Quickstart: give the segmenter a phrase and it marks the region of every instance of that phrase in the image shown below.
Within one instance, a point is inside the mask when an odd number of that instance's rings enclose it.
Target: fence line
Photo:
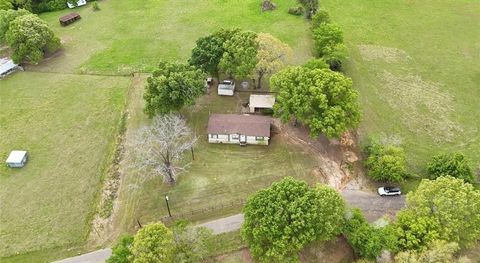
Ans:
[[[231,208],[236,207],[242,205],[242,206],[246,203],[246,199],[238,199],[228,202],[229,203],[224,203],[217,205],[196,209],[191,209],[184,212],[173,214],[172,217],[167,216],[163,216],[160,220],[165,223],[168,222],[193,216],[204,214],[210,212],[219,211],[227,208]]]

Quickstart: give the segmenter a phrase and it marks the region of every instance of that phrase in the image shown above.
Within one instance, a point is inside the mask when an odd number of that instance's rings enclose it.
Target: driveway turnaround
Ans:
[[[202,226],[208,228],[212,230],[214,234],[220,234],[222,233],[234,231],[240,229],[242,224],[243,224],[244,219],[243,214],[238,214],[236,215],[235,215],[211,221],[199,225],[197,226]]]
[[[106,248],[89,253],[74,257],[65,259],[58,261],[52,262],[55,263],[103,263],[111,256],[112,252],[111,248]]]
[[[363,212],[365,216],[368,221],[372,222],[380,218],[385,215],[390,215],[388,216],[394,217],[399,210],[405,207],[405,195],[395,196],[388,196],[382,197],[375,193],[371,193],[358,190],[345,190],[340,193],[346,201],[348,207],[360,208]]]

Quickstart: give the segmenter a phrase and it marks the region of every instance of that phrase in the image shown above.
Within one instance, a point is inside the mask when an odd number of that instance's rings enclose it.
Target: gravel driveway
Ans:
[[[405,207],[405,195],[395,196],[388,196],[382,197],[375,193],[371,193],[358,190],[345,190],[340,193],[345,199],[349,207],[359,208],[363,211],[366,218],[371,222],[376,220],[386,214],[394,217],[399,210]]]

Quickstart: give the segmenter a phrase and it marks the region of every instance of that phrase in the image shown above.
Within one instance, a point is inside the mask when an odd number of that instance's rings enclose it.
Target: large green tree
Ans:
[[[184,222],[180,222],[173,228],[174,242],[174,263],[191,263],[202,262],[206,260],[209,255],[213,252],[214,246],[213,242],[214,238],[211,230],[204,227],[197,227],[189,226]]]
[[[407,174],[406,167],[406,159],[404,151],[401,147],[396,145],[390,144],[382,144],[377,142],[373,142],[366,149],[368,156],[365,162],[366,166],[368,170],[368,175],[377,181],[397,182],[401,181],[405,178]]]
[[[174,111],[178,111],[184,106],[194,104],[196,98],[200,96],[205,90],[205,74],[200,70],[191,65],[180,63],[161,62],[158,69],[154,71],[152,76],[148,78],[146,89],[144,96],[146,103],[144,112],[152,118],[155,114],[165,114]]]
[[[131,263],[133,260],[133,256],[131,251],[131,247],[134,239],[134,237],[130,236],[125,236],[120,239],[120,240],[112,249],[112,254],[106,262],[109,263]]]
[[[173,258],[174,245],[173,240],[173,232],[161,223],[155,223],[153,224],[149,224],[138,231],[134,238],[131,249],[133,256],[133,263],[168,263],[172,262]]]
[[[471,167],[468,158],[463,154],[458,152],[456,153],[450,153],[440,154],[433,157],[427,168],[430,178],[433,179],[437,178],[441,176],[450,175],[450,176],[465,180],[465,181],[473,184],[476,180],[474,173]]]
[[[292,49],[286,44],[269,34],[263,33],[259,33],[257,36],[258,47],[257,56],[257,63],[255,67],[255,71],[257,75],[257,88],[261,88],[262,81],[264,76],[273,74],[285,67],[288,62],[291,58],[293,53]]]
[[[12,58],[15,63],[20,63],[24,61],[28,61],[34,64],[38,63],[43,58],[45,53],[54,52],[60,47],[60,40],[54,34],[52,30],[48,27],[47,23],[42,20],[37,16],[32,14],[28,14],[17,17],[9,24],[9,28],[6,34],[6,40],[12,51]]]
[[[244,211],[245,220],[242,231],[242,235],[248,244],[253,256],[260,262],[293,262],[298,261],[297,253],[307,244],[315,240],[328,240],[339,234],[344,222],[343,218],[345,207],[342,197],[333,189],[326,186],[319,185],[313,188],[309,187],[305,182],[288,177],[279,182],[273,183],[271,187],[261,190],[250,197],[247,201]]]
[[[14,21],[16,18],[24,15],[31,14],[30,12],[24,9],[21,9],[17,10],[0,10],[0,43],[2,43],[6,41],[5,37],[10,27],[10,23]]]
[[[257,55],[258,48],[257,35],[255,32],[249,31],[241,31],[236,33],[228,40],[224,44],[224,52],[219,65],[220,69],[227,74],[240,79],[244,78],[251,77],[258,62]]]
[[[339,73],[326,69],[312,69],[305,67],[291,67],[271,76],[270,85],[272,90],[278,92],[276,102],[274,109],[275,115],[279,116],[285,122],[295,118],[304,123],[310,128],[311,137],[315,137],[322,133],[329,137],[338,137],[344,132],[351,128],[355,128],[358,124],[360,119],[359,107],[357,99],[358,95],[357,91],[352,88],[352,83],[351,79]]]
[[[234,35],[240,31],[239,29],[222,29],[207,36],[199,38],[196,42],[196,46],[192,50],[191,58],[189,59],[189,63],[201,69],[210,74],[214,75],[218,75],[218,66],[223,55],[225,51],[224,47],[224,43],[231,39]]]
[[[423,179],[416,191],[410,192],[407,196],[407,208],[398,214],[397,227],[399,239],[399,247],[402,249],[418,249],[427,246],[429,242],[438,239],[457,243],[463,247],[468,246],[480,239],[480,192],[473,187],[472,185],[454,177],[446,176],[433,180]]]

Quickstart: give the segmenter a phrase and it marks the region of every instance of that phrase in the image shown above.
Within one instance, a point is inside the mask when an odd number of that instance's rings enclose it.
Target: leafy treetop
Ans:
[[[244,209],[245,217],[242,234],[248,244],[253,255],[260,262],[291,262],[298,261],[297,252],[310,242],[316,240],[328,240],[339,234],[344,222],[343,218],[345,206],[342,198],[334,189],[320,185],[311,189],[305,182],[288,177],[279,182],[274,183],[271,187],[261,190],[249,198]]]
[[[427,168],[431,179],[434,179],[441,176],[450,175],[450,176],[465,180],[465,182],[471,183],[475,183],[475,176],[470,166],[468,158],[464,154],[456,152],[458,153],[442,154],[433,157]]]
[[[257,58],[258,42],[256,41],[257,33],[250,31],[242,31],[233,35],[233,37],[226,41],[223,46],[225,51],[220,61],[219,67],[227,74],[239,78],[251,77],[257,63],[258,62]]]
[[[307,67],[290,67],[272,76],[271,81],[271,89],[278,92],[276,104],[274,106],[275,115],[279,116],[285,122],[295,118],[309,126],[310,130],[311,136],[315,137],[322,133],[329,137],[338,137],[344,132],[351,128],[355,128],[358,125],[360,117],[357,91],[352,88],[352,83],[351,79],[339,73],[326,69],[311,69]]]

